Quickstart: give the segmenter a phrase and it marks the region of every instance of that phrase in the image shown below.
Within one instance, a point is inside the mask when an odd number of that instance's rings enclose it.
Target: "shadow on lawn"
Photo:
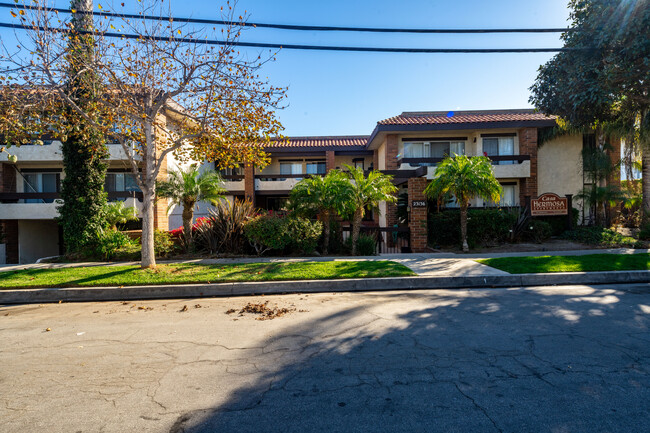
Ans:
[[[82,278],[71,279],[64,282],[51,283],[49,280],[47,283],[36,286],[27,286],[30,287],[74,287],[83,286],[87,287],[92,286],[98,286],[102,285],[101,282],[113,277],[130,273],[141,270],[137,267],[125,269],[99,274],[95,274]],[[3,280],[9,280],[13,273],[19,273],[27,279],[36,278],[42,278],[42,275],[52,271],[53,273],[62,271],[59,269],[25,269],[27,270],[13,271],[0,273],[0,283]],[[99,284],[85,284],[83,283],[97,282]],[[28,287],[18,285],[11,288]],[[110,270],[110,267],[105,268]]]
[[[357,297],[348,298],[350,307],[321,318],[306,321],[260,341],[261,355],[244,361],[255,366],[255,370],[241,375],[222,372],[218,377],[238,377],[242,387],[231,389],[224,404],[182,414],[170,432],[277,432],[514,431],[583,432],[600,431],[644,431],[650,421],[650,331],[650,288],[639,285],[622,292],[596,286],[569,292],[565,289],[487,290],[362,295],[373,300],[359,307]],[[191,399],[200,384],[183,382],[178,376],[176,399]],[[219,380],[207,371],[202,381]]]

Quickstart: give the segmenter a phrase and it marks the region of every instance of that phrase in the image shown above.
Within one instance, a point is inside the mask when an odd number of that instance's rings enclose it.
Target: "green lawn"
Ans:
[[[642,253],[640,254],[597,254],[578,256],[550,256],[497,258],[476,260],[480,263],[514,274],[589,271],[650,270],[650,254]]]
[[[331,261],[321,262],[262,263],[216,265],[186,264],[159,264],[155,270],[144,270],[137,266],[95,266],[49,269],[27,269],[14,271],[0,272],[0,288],[61,287],[153,285],[157,284],[208,283],[287,280],[327,279],[386,277],[410,276],[415,275],[409,268],[391,261]]]

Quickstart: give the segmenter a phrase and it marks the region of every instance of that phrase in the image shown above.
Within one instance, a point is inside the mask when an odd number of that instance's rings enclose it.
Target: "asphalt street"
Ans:
[[[650,430],[650,285],[576,286],[500,289],[448,290],[268,296],[212,299],[29,305],[0,307],[0,432],[502,432],[641,432]],[[268,308],[288,308],[270,321],[250,312],[239,313],[249,303],[265,303]]]

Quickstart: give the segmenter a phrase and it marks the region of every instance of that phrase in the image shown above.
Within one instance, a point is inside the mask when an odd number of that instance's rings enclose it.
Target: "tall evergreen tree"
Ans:
[[[627,144],[638,143],[642,155],[643,187],[643,207],[646,218],[650,217],[650,0],[571,0],[569,4],[572,22],[570,30],[561,36],[568,51],[560,52],[540,68],[537,78],[531,89],[532,93],[530,102],[544,113],[559,115],[573,127],[594,130],[599,146],[603,150],[607,133],[626,138]]]
[[[63,141],[62,150],[65,175],[61,185],[61,196],[64,204],[59,207],[60,218],[59,222],[63,228],[63,237],[67,252],[76,252],[95,240],[102,224],[103,216],[102,210],[106,202],[106,194],[103,189],[107,166],[105,162],[108,154],[103,135],[80,116],[75,115],[69,107],[69,112],[65,117],[76,124],[67,126],[68,134]],[[77,11],[72,18],[68,55],[68,94],[78,105],[91,114],[95,111],[92,107],[102,90],[101,82],[93,71],[82,67],[90,63],[88,59],[94,56],[94,36],[80,32],[93,30],[93,20],[92,15],[82,13],[93,11],[93,0],[71,0],[71,8]]]

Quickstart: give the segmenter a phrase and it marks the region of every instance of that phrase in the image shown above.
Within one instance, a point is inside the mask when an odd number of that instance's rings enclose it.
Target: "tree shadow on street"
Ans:
[[[337,313],[303,322],[289,332],[261,341],[263,353],[250,361],[256,369],[246,374],[245,385],[231,391],[223,405],[181,414],[171,432],[373,432],[456,431],[551,432],[644,431],[650,423],[650,331],[650,287],[639,285],[623,290],[594,286],[569,291],[563,287],[545,289],[442,291],[363,294],[373,300],[360,306],[358,302]]]

